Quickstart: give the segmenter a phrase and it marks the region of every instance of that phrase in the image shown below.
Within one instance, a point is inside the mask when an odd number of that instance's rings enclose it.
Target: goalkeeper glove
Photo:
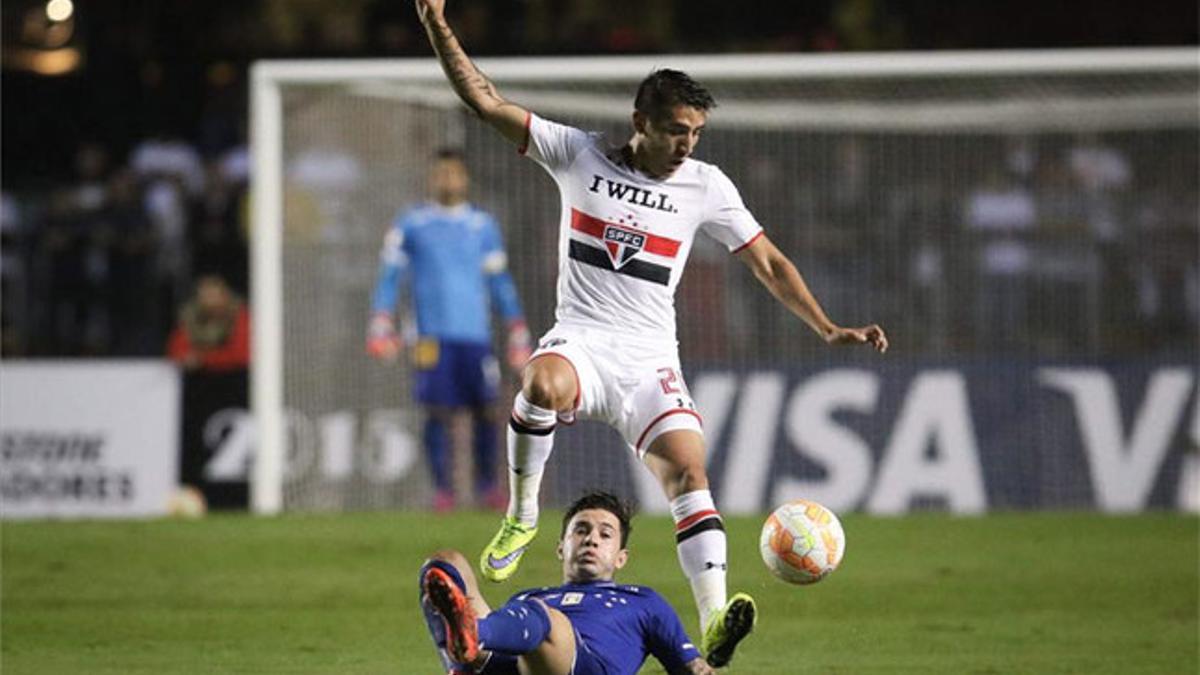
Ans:
[[[366,349],[367,353],[374,358],[389,361],[395,360],[403,347],[403,342],[397,333],[391,315],[385,312],[377,312],[372,317],[368,325]]]
[[[520,370],[532,354],[531,336],[526,324],[523,319],[516,319],[508,322],[507,357],[507,361],[512,370]]]

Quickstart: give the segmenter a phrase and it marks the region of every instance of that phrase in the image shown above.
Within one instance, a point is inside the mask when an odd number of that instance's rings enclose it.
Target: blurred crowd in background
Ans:
[[[223,279],[235,304],[248,290],[248,225],[247,76],[249,63],[258,58],[429,56],[429,50],[409,0],[264,0],[207,2],[12,0],[3,10],[3,192],[0,208],[3,291],[1,352],[6,356],[153,356],[165,353],[168,337],[202,277]],[[739,4],[709,0],[641,0],[635,8],[600,0],[450,0],[450,19],[473,55],[900,50],[1197,44],[1196,4],[1189,0],[1166,0],[1152,12],[1117,1],[1044,3],[1027,0],[991,0],[963,3],[833,0]],[[1143,172],[1123,138],[1075,138],[1054,148],[1014,144],[996,151],[996,169],[930,207],[914,208],[898,185],[893,199],[875,199],[902,228],[868,229],[885,214],[862,214],[862,191],[878,188],[862,160],[868,144],[829,148],[826,170],[843,176],[841,193],[811,197],[809,207],[855,245],[902,248],[894,273],[927,278],[931,293],[896,301],[972,306],[940,299],[932,290],[944,268],[960,263],[908,234],[952,221],[980,242],[979,284],[1016,285],[1015,299],[1038,293],[1023,272],[1053,264],[1053,256],[1031,256],[1021,238],[988,246],[995,233],[1083,227],[1094,235],[1094,259],[1121,273],[1116,283],[1092,291],[1119,298],[1112,322],[1143,318],[1171,344],[1187,344],[1200,302],[1194,263],[1140,270],[1125,247],[1136,238],[1113,223],[1137,223],[1141,245],[1157,245],[1144,232],[1182,231],[1183,239],[1166,239],[1168,250],[1195,239],[1195,206],[1164,187],[1177,177]],[[979,316],[942,319],[1011,326],[1029,303],[978,307]],[[779,180],[789,167],[741,166],[748,183]],[[803,191],[789,193],[804,214]]]
[[[1192,347],[1200,330],[1200,215],[1197,210],[1200,175],[1194,149],[1197,133],[1163,132],[1140,132],[928,136],[901,133],[834,135],[803,140],[799,152],[757,155],[721,165],[737,177],[746,200],[783,250],[795,252],[797,265],[827,307],[854,308],[903,334],[906,354],[1035,354],[1048,357],[1143,353]],[[781,354],[792,333],[782,325],[762,331],[759,319],[740,338],[750,353]],[[735,304],[745,307],[748,316],[769,318],[771,298],[748,285]],[[709,288],[696,296],[697,308],[714,295]]]

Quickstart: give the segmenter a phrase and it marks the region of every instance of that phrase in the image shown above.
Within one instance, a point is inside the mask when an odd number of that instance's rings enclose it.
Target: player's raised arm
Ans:
[[[502,98],[491,81],[480,71],[467,55],[445,19],[444,12],[445,0],[416,0],[416,9],[434,50],[446,75],[459,97],[486,122],[496,129],[511,142],[523,146],[527,139],[526,121],[528,113],[525,109]]]
[[[882,328],[875,324],[857,328],[840,327],[828,318],[791,261],[764,235],[736,254],[751,269],[756,277],[776,298],[817,332],[829,344],[870,344],[881,353],[888,349],[888,340]]]

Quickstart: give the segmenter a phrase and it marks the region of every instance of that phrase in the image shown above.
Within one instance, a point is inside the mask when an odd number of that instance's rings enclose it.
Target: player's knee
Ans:
[[[523,385],[522,393],[529,402],[537,406],[551,410],[562,410],[569,406],[571,402],[573,383],[569,376],[550,368],[536,368],[532,367],[527,370]]]
[[[472,593],[470,589],[474,587],[470,564],[460,552],[452,549],[442,549],[431,553],[419,572],[419,582],[424,589],[427,573],[432,569],[438,569],[447,574],[456,586],[465,593]]]
[[[521,656],[530,672],[541,673],[549,672],[553,673],[570,672],[575,661],[576,651],[575,633],[570,620],[560,612],[535,599],[531,604],[536,603],[545,611],[547,631],[533,650]]]
[[[460,571],[465,569],[468,570],[472,567],[462,553],[453,549],[440,549],[428,556],[429,560],[434,560],[443,562],[451,565]]]
[[[559,611],[550,607],[539,599],[534,599],[544,611],[548,629],[544,642],[557,646],[562,646],[569,642],[573,647],[575,639],[574,630],[569,619]]]

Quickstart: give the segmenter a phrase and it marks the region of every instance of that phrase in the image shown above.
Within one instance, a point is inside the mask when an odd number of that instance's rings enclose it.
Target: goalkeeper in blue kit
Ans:
[[[498,312],[507,330],[507,363],[518,370],[530,355],[530,337],[511,276],[507,269],[507,258],[495,218],[467,202],[469,176],[462,153],[448,149],[437,152],[429,174],[430,201],[399,213],[384,239],[368,330],[367,352],[383,362],[397,359],[406,345],[396,326],[395,311],[401,293],[408,285],[416,318],[417,338],[411,349],[416,373],[416,397],[426,412],[423,440],[435,487],[433,509],[443,511],[455,508],[448,426],[457,411],[470,411],[474,425],[475,494],[490,508],[504,508],[508,494],[498,485],[496,463],[498,420],[493,408],[501,373],[492,349],[491,312]]]
[[[420,570],[420,603],[443,665],[451,674],[518,675],[635,675],[649,654],[655,657],[670,675],[707,675],[714,672],[687,635],[676,612],[657,592],[644,586],[614,583],[614,575],[629,562],[627,543],[631,528],[631,510],[612,494],[597,492],[584,495],[569,507],[564,517],[557,552],[562,561],[563,585],[521,591],[499,608],[491,609],[481,595],[470,564],[458,551],[446,550],[435,553]]]

